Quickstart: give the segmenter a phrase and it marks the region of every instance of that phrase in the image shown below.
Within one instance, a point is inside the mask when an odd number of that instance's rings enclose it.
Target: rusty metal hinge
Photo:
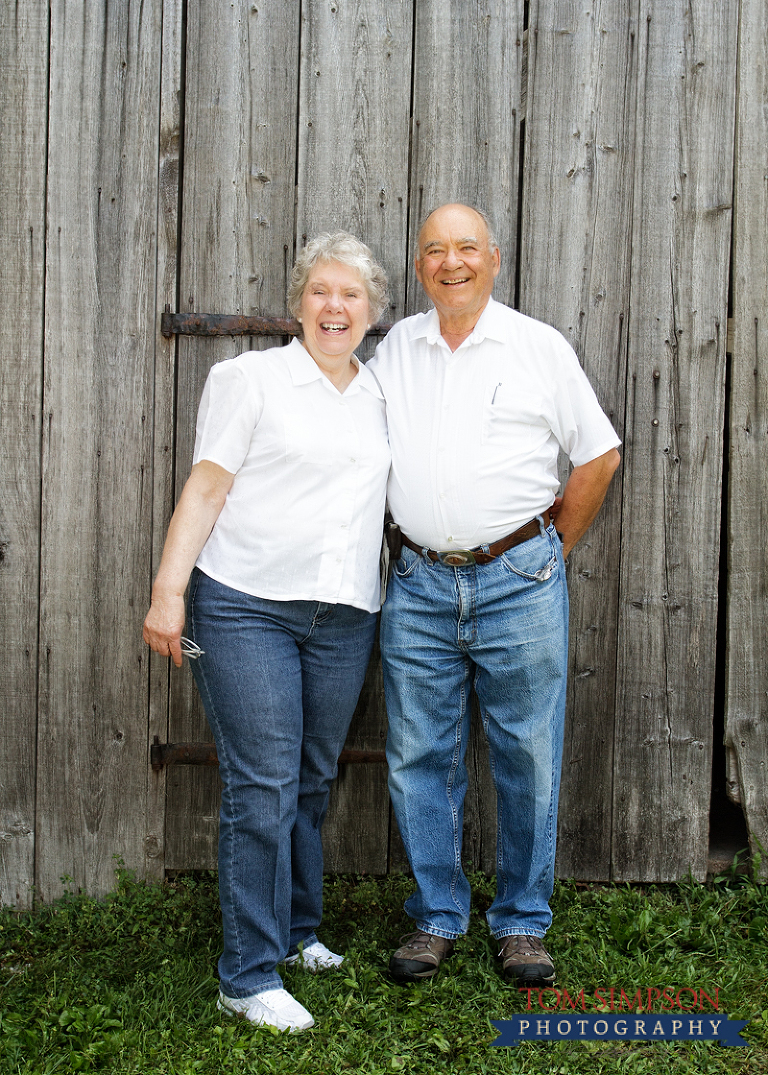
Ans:
[[[295,320],[272,317],[195,313],[172,313],[168,304],[166,308],[161,317],[161,332],[164,337],[169,338],[175,335],[211,336],[237,336],[241,335],[264,336],[295,336],[299,334],[299,325]],[[366,332],[367,336],[384,336],[390,331],[391,324],[377,323]]]
[[[197,765],[212,766],[219,765],[215,744],[211,743],[161,743],[159,736],[155,736],[154,741],[150,748],[150,760],[153,771],[158,772],[168,765]],[[343,750],[339,758],[339,764],[381,763],[386,761],[385,751],[365,750]]]

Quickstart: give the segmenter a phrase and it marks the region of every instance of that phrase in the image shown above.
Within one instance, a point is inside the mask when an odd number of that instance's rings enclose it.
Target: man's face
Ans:
[[[494,280],[499,271],[500,258],[498,249],[490,249],[485,221],[471,208],[461,205],[445,205],[427,217],[419,238],[419,248],[416,260],[416,276],[437,310],[442,322],[476,319],[485,307],[492,292]]]

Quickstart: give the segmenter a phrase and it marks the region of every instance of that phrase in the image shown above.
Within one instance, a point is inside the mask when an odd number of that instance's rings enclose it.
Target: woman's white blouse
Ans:
[[[332,385],[297,339],[287,346],[244,354],[211,367],[198,412],[194,463],[208,459],[236,476],[223,508],[196,564],[202,571],[223,584],[252,595],[275,600],[307,600],[347,604],[373,612],[380,606],[379,566],[386,487],[390,458],[383,395],[373,375],[358,361],[358,374],[342,394]]]

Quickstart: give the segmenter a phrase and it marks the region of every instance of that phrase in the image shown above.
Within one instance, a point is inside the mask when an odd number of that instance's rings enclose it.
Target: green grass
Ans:
[[[702,988],[712,997],[718,988],[720,1011],[747,1021],[748,1048],[726,1048],[716,1043],[538,1042],[507,1049],[490,1046],[497,1034],[490,1022],[526,1010],[526,997],[501,980],[483,915],[493,896],[492,882],[473,874],[474,907],[470,930],[434,981],[399,987],[384,972],[395,941],[410,928],[401,906],[412,885],[405,877],[328,879],[322,940],[347,956],[342,969],[313,977],[297,967],[285,972],[285,984],[314,1015],[317,1026],[301,1035],[282,1035],[223,1016],[214,1009],[220,929],[214,877],[185,878],[160,886],[139,884],[120,868],[115,892],[102,901],[71,894],[30,914],[0,911],[0,1074],[9,1075],[102,1071],[130,1075],[214,1073],[425,1073],[643,1073],[755,1073],[768,1071],[768,888],[733,872],[708,885],[586,887],[562,882],[556,889],[548,944],[556,958],[559,985],[573,996],[615,986],[633,996],[640,987]],[[533,1013],[542,1012],[534,995]]]

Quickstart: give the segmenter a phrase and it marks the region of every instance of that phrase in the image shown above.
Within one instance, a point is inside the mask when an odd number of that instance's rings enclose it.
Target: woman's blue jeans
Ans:
[[[467,931],[471,893],[461,863],[463,806],[467,783],[465,752],[470,730],[470,689],[475,689],[486,735],[497,796],[497,895],[486,916],[496,938],[514,934],[543,936],[550,924],[566,687],[568,602],[561,546],[554,529],[541,526],[540,534],[485,565],[449,567],[405,548],[394,568],[382,614],[381,645],[389,729],[387,748],[390,794],[417,888],[405,908],[421,930],[451,939]]]
[[[322,915],[322,857],[321,828],[327,809],[329,790],[363,682],[374,639],[376,616],[351,606],[304,601],[274,601],[257,598],[225,586],[194,569],[188,601],[188,632],[205,654],[191,664],[216,743],[222,786],[219,838],[219,886],[225,944],[219,966],[221,989],[228,997],[241,998],[282,985],[276,966],[301,943],[312,944]]]

